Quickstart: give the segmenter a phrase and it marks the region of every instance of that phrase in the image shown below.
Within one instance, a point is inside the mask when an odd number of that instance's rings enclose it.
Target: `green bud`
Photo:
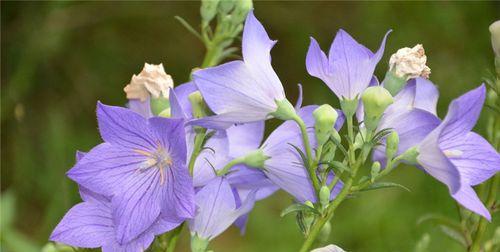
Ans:
[[[151,111],[154,115],[158,115],[167,109],[170,109],[170,103],[168,99],[164,97],[160,97],[158,98],[151,98],[150,103]]]
[[[394,157],[398,150],[399,141],[399,137],[397,133],[398,132],[393,131],[387,136],[386,141],[386,156],[388,160],[392,159]]]
[[[254,151],[253,151],[246,155],[243,159],[243,163],[249,166],[256,168],[263,168],[266,160],[270,158],[269,157],[265,155],[262,149],[258,149]]]
[[[277,108],[275,112],[270,113],[270,115],[271,115],[278,119],[283,120],[292,120],[297,117],[297,115],[295,109],[291,103],[286,99],[284,99],[280,101],[276,100]]]
[[[381,164],[377,161],[373,163],[371,169],[371,176],[370,178],[372,183],[374,182],[380,172],[381,168]]]
[[[387,90],[381,86],[373,86],[367,88],[364,92],[362,96],[362,100],[364,107],[364,123],[368,131],[372,131],[376,129],[378,125],[380,119],[383,113],[388,106],[393,103],[393,98]]]
[[[321,187],[319,193],[319,200],[322,207],[326,207],[329,204],[330,200],[330,190],[328,186],[325,185]]]
[[[235,4],[238,1],[232,0],[221,0],[219,3],[218,10],[219,14],[226,15],[234,8]]]
[[[407,150],[402,154],[400,159],[405,161],[412,165],[414,165],[418,164],[417,158],[419,154],[417,147],[413,147]]]
[[[204,100],[200,92],[201,91],[197,91],[192,93],[188,96],[192,109],[192,113],[194,118],[201,118],[206,116],[210,114],[209,109]]]
[[[312,208],[314,208],[314,205],[311,201],[307,200],[307,202],[306,200],[304,204]]]
[[[359,100],[360,99],[356,98],[352,100],[344,99],[340,99],[340,105],[342,110],[346,117],[352,117],[356,112],[358,106]]]
[[[387,71],[387,72],[383,81],[384,86],[389,92],[392,96],[394,96],[405,86],[407,81],[406,78],[397,76],[393,71]]]
[[[331,224],[328,220],[322,228],[318,236],[318,239],[319,243],[324,243],[328,241],[331,233],[332,227],[331,228]],[[329,251],[331,250],[326,250]]]
[[[219,0],[202,0],[201,2],[200,13],[202,20],[203,23],[208,24],[214,18],[217,13],[218,6],[219,4]],[[221,1],[224,2],[226,1]]]
[[[207,239],[200,238],[197,234],[193,234],[191,237],[191,252],[204,252],[206,251],[209,244],[209,240]]]
[[[338,113],[328,104],[324,104],[317,108],[313,112],[313,116],[315,119],[315,136],[319,146],[323,145],[329,138],[332,133],[334,129],[334,125],[338,117]]]
[[[489,26],[489,30],[491,34],[491,37],[492,47],[497,58],[500,58],[500,20],[497,20]]]

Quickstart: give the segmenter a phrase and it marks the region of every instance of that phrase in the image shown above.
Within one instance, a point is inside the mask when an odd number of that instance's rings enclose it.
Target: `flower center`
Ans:
[[[165,169],[172,165],[172,160],[170,156],[167,151],[165,151],[160,145],[155,151],[151,152],[140,150],[135,150],[135,153],[136,152],[147,157],[147,158],[140,167],[139,170],[143,171],[151,168],[155,168],[159,169],[160,175],[160,185],[163,185],[165,181]]]

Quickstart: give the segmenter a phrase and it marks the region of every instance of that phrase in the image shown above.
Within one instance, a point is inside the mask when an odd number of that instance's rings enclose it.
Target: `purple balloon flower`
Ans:
[[[186,157],[186,148],[184,126],[183,119],[169,119],[156,117],[147,119],[128,109],[105,105],[98,103],[97,113],[100,133],[105,142],[95,147],[88,153],[68,172],[68,176],[79,184],[96,192],[112,198],[111,205],[117,240],[121,244],[128,243],[149,228],[160,216],[166,221],[178,223],[187,218],[191,218],[194,214],[194,191],[191,178],[185,165]]]
[[[382,57],[384,50],[386,38],[390,31],[386,33],[378,50],[375,54],[352,38],[348,33],[341,29],[337,33],[330,49],[328,57],[321,49],[315,39],[311,37],[311,41],[306,58],[306,67],[309,74],[322,80],[336,95],[340,99],[347,99],[352,100],[358,97],[368,86],[373,75],[376,66]]]
[[[267,177],[274,183],[293,196],[300,202],[304,202],[308,200],[312,202],[316,202],[316,195],[308,174],[306,169],[300,156],[292,145],[294,145],[304,151],[303,142],[300,130],[296,123],[292,121],[286,121],[273,131],[261,147],[265,155],[270,157],[264,164],[264,171]],[[308,128],[308,132],[312,147],[316,148],[316,143],[314,135],[314,120],[312,113],[318,106],[311,105],[304,107],[298,111],[298,115],[303,119]],[[343,123],[343,116],[339,116],[336,123],[335,128],[339,130]],[[331,194],[333,198],[339,191],[341,187],[340,182],[333,190]]]
[[[276,111],[277,107],[276,101],[281,101],[286,99],[282,85],[271,65],[270,51],[276,42],[271,40],[262,25],[255,17],[251,10],[247,17],[244,28],[242,42],[243,61],[237,60],[219,66],[196,71],[193,75],[193,79],[209,107],[217,115],[197,120],[195,123],[201,126],[213,128],[226,128],[235,123],[243,123],[261,121],[269,118],[271,113]]]
[[[102,251],[107,252],[141,252],[146,250],[153,241],[155,236],[166,232],[178,226],[181,222],[169,222],[159,217],[143,232],[133,239],[127,242],[120,242],[117,238],[116,227],[114,222],[112,205],[111,201],[108,197],[93,192],[80,186],[80,194],[84,202],[78,204],[71,208],[56,227],[51,235],[50,240],[78,247],[87,248],[97,248],[102,247]]]
[[[450,193],[454,199],[466,208],[490,220],[491,216],[488,210],[482,203],[471,186],[477,185],[488,179],[500,170],[500,156],[496,150],[483,138],[479,135],[471,131],[475,124],[480,114],[484,102],[486,89],[482,84],[481,86],[467,93],[456,99],[450,104],[447,115],[441,124],[435,129],[419,144],[418,149],[419,154],[417,159],[425,171],[438,180],[448,186]]]
[[[190,221],[190,229],[192,234],[204,239],[211,240],[220,234],[230,226],[237,219],[251,210],[255,201],[255,192],[250,193],[242,200],[240,199],[238,194],[235,194],[228,181],[222,177],[216,177],[203,187],[196,193],[196,200],[197,210],[194,219]]]

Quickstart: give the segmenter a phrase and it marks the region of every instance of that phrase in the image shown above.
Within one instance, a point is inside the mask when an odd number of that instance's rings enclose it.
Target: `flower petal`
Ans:
[[[155,139],[157,139],[156,148],[164,148],[165,150],[171,158],[173,163],[180,165],[185,165],[186,159],[186,139],[183,119],[177,119],[169,118],[156,117],[148,119],[148,122],[153,135],[155,135]]]
[[[148,128],[146,119],[145,118],[129,109],[113,106],[108,106],[99,102],[97,106],[97,114],[100,133],[104,141],[122,146],[127,148],[144,150],[145,151],[155,147],[154,139],[151,134]]]
[[[229,143],[229,156],[233,157],[237,157],[242,156],[246,154],[250,151],[258,149],[260,145],[263,138],[264,132],[264,120],[259,122],[250,123],[242,124],[238,124],[231,127],[226,130],[227,136]]]
[[[477,195],[473,188],[467,185],[464,185],[458,190],[454,193],[452,193],[452,197],[463,206],[471,211],[476,213],[484,217],[488,220],[491,221],[491,215],[488,210],[480,200]]]
[[[51,241],[59,242],[73,246],[87,248],[95,248],[100,247],[109,241],[115,239],[114,235],[113,224],[111,216],[111,210],[107,204],[103,204],[96,202],[84,202],[76,205],[69,210],[58,225],[56,227],[50,237]]]
[[[180,166],[175,163],[167,170],[166,181],[162,189],[162,201],[161,210],[163,219],[170,222],[175,222],[183,220],[187,218],[193,218],[195,210],[194,195],[193,179],[190,175],[186,165]]]
[[[205,185],[207,183],[211,180],[216,177],[214,170],[218,170],[222,168],[228,161],[229,145],[227,136],[224,131],[217,131],[213,136],[208,139],[204,147],[205,147],[200,153],[195,161],[193,177],[193,183],[196,187]]]
[[[129,99],[128,105],[127,107],[131,110],[139,114],[145,118],[149,118],[153,116],[153,114],[151,110],[150,102],[150,98],[148,96],[147,100],[143,101],[142,101],[138,99]]]
[[[309,74],[322,80],[326,83],[332,83],[331,76],[331,71],[330,71],[328,59],[325,53],[321,49],[317,42],[314,38],[310,37],[310,45],[306,57],[306,68]]]

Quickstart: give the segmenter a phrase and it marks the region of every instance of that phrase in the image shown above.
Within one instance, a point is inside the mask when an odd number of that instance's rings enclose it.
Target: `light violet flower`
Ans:
[[[296,123],[292,121],[286,121],[272,132],[264,143],[261,148],[266,156],[270,157],[264,164],[264,172],[269,179],[275,184],[296,198],[300,202],[304,202],[308,200],[312,202],[317,201],[314,189],[306,169],[300,156],[292,145],[294,145],[304,151],[303,143],[300,130]],[[308,129],[308,133],[312,148],[316,147],[314,128],[314,120],[312,113],[317,106],[312,105],[304,107],[298,111],[298,115],[303,119]],[[343,116],[339,116],[335,125],[335,129],[340,129],[344,121]],[[331,194],[333,198],[339,191],[341,187],[339,183],[333,190]]]
[[[234,193],[228,181],[222,177],[215,178],[199,190],[196,194],[196,204],[197,208],[195,217],[191,220],[189,225],[192,235],[195,235],[203,239],[211,240],[220,234],[230,226],[236,219],[250,211],[253,207],[255,193],[253,192],[247,195],[247,197],[241,201],[242,203],[238,206],[237,201],[239,196]]]
[[[112,198],[111,205],[116,232],[117,240],[120,244],[128,243],[149,228],[160,216],[168,222],[179,222],[194,215],[194,191],[191,178],[186,167],[186,153],[184,123],[182,119],[153,118],[147,119],[129,109],[105,105],[98,103],[97,114],[100,133],[105,142],[95,147],[88,153],[68,172],[68,176],[79,184],[96,192]]]
[[[80,194],[84,202],[78,204],[71,208],[56,227],[51,235],[50,240],[73,246],[84,248],[97,248],[102,247],[102,251],[107,252],[141,252],[146,250],[153,241],[155,236],[167,232],[180,224],[180,222],[169,222],[159,217],[143,232],[133,239],[124,243],[117,240],[116,228],[114,223],[112,205],[111,201],[108,197],[93,192],[80,186]]]
[[[500,170],[500,156],[496,150],[484,139],[479,135],[471,131],[475,124],[480,114],[484,102],[486,89],[483,85],[469,92],[454,100],[449,106],[448,113],[442,123],[428,135],[425,138],[418,146],[418,152],[417,161],[422,166],[425,171],[448,187],[451,195],[455,200],[466,208],[490,220],[491,216],[488,210],[482,203],[472,187],[481,183],[488,179]]]
[[[365,47],[354,40],[348,33],[341,29],[337,33],[330,49],[328,57],[321,49],[315,39],[311,37],[311,43],[306,58],[306,67],[309,74],[322,80],[336,95],[340,99],[354,100],[369,86],[376,66],[382,57],[384,50],[386,38],[390,31],[386,33],[378,50],[375,54]]]
[[[194,72],[193,77],[195,83],[209,107],[217,115],[196,120],[197,125],[214,128],[226,128],[235,123],[244,123],[260,121],[270,118],[270,114],[278,109],[277,101],[282,101],[286,99],[282,85],[271,65],[270,51],[276,42],[271,40],[262,25],[255,17],[253,12],[249,12],[244,27],[242,42],[243,61],[234,61],[215,67],[205,69]]]

